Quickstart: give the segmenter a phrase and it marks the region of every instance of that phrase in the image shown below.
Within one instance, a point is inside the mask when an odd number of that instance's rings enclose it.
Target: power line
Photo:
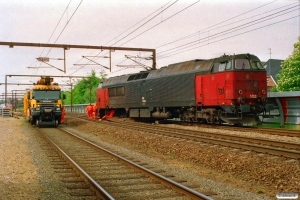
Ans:
[[[245,34],[256,30],[264,28],[270,26],[286,21],[299,17],[300,15],[299,15],[292,17],[279,21],[263,26],[250,30],[234,35],[224,38],[220,39],[216,41],[210,42],[210,44],[216,43],[230,38]],[[170,53],[168,56],[168,54],[164,56],[158,57],[158,59],[160,59],[168,57],[179,54],[185,52],[198,48],[205,46],[207,46],[207,44],[204,44],[204,45],[191,48],[184,51],[178,52],[179,53],[172,52],[173,54]]]
[[[183,9],[177,12],[164,20],[159,23],[156,24],[143,32],[137,35],[129,40],[122,44],[121,45],[121,46],[134,39],[148,31],[164,22],[173,17],[177,15],[187,9],[191,7],[192,6],[193,6],[201,0],[199,0],[195,2]],[[126,60],[121,61],[123,62]]]
[[[70,4],[73,1],[71,0],[70,0],[66,8],[58,22],[48,41],[47,43],[49,43],[49,42],[57,28],[63,17],[68,9]],[[76,12],[83,1],[84,0],[82,0],[77,7],[73,13],[70,19],[69,19],[64,27],[57,38],[54,43],[55,44],[69,23]],[[46,55],[46,56],[49,55],[49,54],[52,49],[53,48],[50,48],[47,54]],[[42,54],[45,49],[46,48],[44,48],[41,54],[39,55],[43,55]],[[36,74],[38,70],[37,68],[36,72]]]
[[[73,0],[70,0],[66,8],[61,16],[61,17],[58,22],[51,35],[47,42],[48,43],[49,43],[53,35],[61,21],[63,17],[68,9],[69,6],[72,1]],[[43,50],[40,55],[40,58],[42,54],[45,49],[44,47]],[[49,53],[48,51],[48,53],[47,56]]]
[[[116,42],[111,45],[111,46],[117,43],[125,38],[143,26],[153,19],[157,16],[162,13],[176,3],[179,0],[177,0],[170,5],[161,11],[153,17],[151,18],[140,26],[136,28],[136,29],[132,31],[128,34]],[[145,18],[134,25],[132,26],[121,34],[119,36],[123,34],[129,30],[133,27],[138,24],[142,21],[143,21],[153,14],[157,12],[159,10],[156,10],[156,11],[152,13],[146,17]],[[83,65],[83,66],[72,73],[73,74],[84,67],[86,65]],[[162,7],[164,7],[170,3],[171,1],[169,2]],[[101,52],[100,52],[96,55],[99,56]],[[81,61],[83,59],[80,59],[77,63]],[[94,59],[92,60],[98,60],[96,59],[98,58]],[[87,62],[90,63],[90,62],[91,61]],[[120,46],[122,46],[121,44]],[[106,55],[105,53],[104,55]]]
[[[243,29],[256,24],[261,23],[268,20],[273,19],[282,15],[295,11],[299,9],[295,9],[291,11],[284,13],[282,13],[288,10],[293,8],[298,7],[298,5],[275,13],[274,13],[256,20],[251,21],[241,25],[231,28],[226,30],[207,37],[202,39],[201,40],[210,39],[212,39],[215,37],[219,37],[223,35],[225,34],[223,33],[227,34]],[[175,47],[172,48],[164,51],[160,52],[161,53],[167,52],[172,50],[186,46],[191,46],[192,44],[197,45],[194,43],[199,43],[200,40],[198,40],[194,40],[194,41],[188,43]],[[277,15],[278,16],[276,16],[273,15]],[[281,12],[282,14],[280,14]],[[220,36],[218,36],[219,34]],[[271,17],[273,18],[270,18]],[[267,19],[268,18],[270,19]],[[264,19],[266,20],[263,20]],[[257,23],[254,23],[255,22]],[[247,25],[249,26],[246,26]],[[226,33],[227,32],[229,33]]]
[[[242,19],[235,22],[234,22],[220,26],[216,27],[217,28],[210,29],[208,28],[214,27],[223,23],[229,21],[229,19],[211,26],[205,29],[203,29],[194,33],[191,34],[183,37],[179,39],[173,41],[162,45],[155,48],[157,49],[170,44],[186,39],[197,36],[202,32],[205,30],[209,29],[208,31],[216,30],[217,29],[230,25],[253,18],[276,10],[284,8],[297,3],[292,3],[294,4],[287,5],[280,8],[277,8],[263,13],[251,16],[247,18]],[[243,14],[245,14],[250,12],[251,11],[256,10],[265,6],[266,5],[271,4],[269,3],[251,10]],[[238,18],[236,17],[241,16],[241,14],[231,18],[230,19]],[[274,1],[270,3],[274,3],[276,1]]]
[[[148,31],[162,23],[173,17],[187,9],[192,6],[199,2],[201,0],[199,0],[194,3],[179,11],[169,17],[153,26],[141,33],[134,37],[122,44],[123,45],[132,40],[143,34]]]
[[[73,13],[70,19],[69,19],[64,27],[57,38],[54,43],[55,44],[65,29],[71,20],[78,9],[83,1],[84,0],[81,0],[81,1]]]
[[[170,5],[166,8],[164,9],[153,17],[140,26],[124,37],[119,40],[113,44],[111,46],[115,44],[128,36],[132,33],[134,32],[143,26],[150,21],[156,17],[160,14],[162,13],[176,3],[178,0],[175,1],[175,2]],[[116,38],[120,36],[128,31],[132,28],[146,19],[155,13],[159,10],[161,9],[158,9],[152,13],[132,26],[126,30],[122,33],[115,37]],[[168,3],[163,6],[162,7],[162,8],[169,4],[171,1],[168,2]],[[113,39],[110,41],[111,42]]]
[[[241,14],[240,14],[228,19],[221,22],[213,25],[205,29],[201,30],[201,31],[206,30],[208,29],[216,26],[223,23],[235,18],[240,17],[238,16],[244,15],[253,11],[261,8],[268,5],[273,3],[277,1],[277,0],[270,2],[263,5],[250,10]],[[199,31],[197,32],[192,34],[188,36],[185,36],[184,38],[174,41],[177,42],[175,41],[180,41],[180,40],[188,38],[200,33],[200,31]],[[167,45],[167,44],[163,45],[162,45],[158,47],[157,48]],[[175,42],[171,42],[169,42],[171,43],[167,43],[170,44]],[[135,38],[134,36],[133,40]],[[236,21],[235,23],[237,23]],[[217,29],[216,27],[215,29]]]

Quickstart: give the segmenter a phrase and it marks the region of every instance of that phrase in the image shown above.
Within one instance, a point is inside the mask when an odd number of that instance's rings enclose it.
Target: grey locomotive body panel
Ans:
[[[143,108],[168,107],[195,106],[195,74],[203,72],[206,73],[210,68],[213,60],[194,60],[185,62],[173,64],[159,69],[147,72],[143,72],[131,75],[125,75],[117,77],[113,77],[104,81],[102,87],[111,90],[115,88],[124,87],[125,94],[115,95],[115,92],[109,92],[109,105],[113,108]]]

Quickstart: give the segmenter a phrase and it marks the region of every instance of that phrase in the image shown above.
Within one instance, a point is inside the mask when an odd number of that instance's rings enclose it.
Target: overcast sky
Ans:
[[[88,45],[142,48],[156,48],[158,68],[174,63],[195,59],[208,59],[227,54],[249,53],[257,55],[262,61],[266,61],[270,58],[283,60],[292,54],[293,46],[299,35],[299,1],[295,0],[204,0],[198,1],[192,0],[65,0],[0,0],[0,42],[7,42],[48,43],[53,44]],[[58,59],[63,58],[63,49],[57,49],[30,47],[16,47],[0,46],[0,82],[5,82],[5,76],[9,74],[59,75],[87,76],[93,69],[98,73],[103,69],[110,77],[145,70],[141,67],[127,68],[123,67],[137,65],[132,61],[125,59],[125,55],[147,57],[151,55],[140,52],[118,51],[112,52],[112,73],[99,65],[83,65],[91,62],[81,56],[103,56],[94,61],[105,66],[109,66],[109,59],[104,57],[109,56],[108,51],[81,49],[71,49],[66,52],[66,74],[54,68],[42,68],[49,65],[36,61],[36,57],[49,57],[51,65],[63,70],[63,61]],[[26,83],[37,80],[37,78],[10,77],[7,82]],[[135,58],[139,62],[151,67],[151,61],[143,59]],[[25,89],[27,86],[8,86],[8,93],[13,89]],[[4,91],[4,86],[0,85],[1,95]],[[58,83],[63,83],[63,79],[57,79]]]

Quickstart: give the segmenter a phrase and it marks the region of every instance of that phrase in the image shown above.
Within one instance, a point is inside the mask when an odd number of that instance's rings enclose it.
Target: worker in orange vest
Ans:
[[[98,118],[97,117],[97,107],[96,102],[93,106],[93,111],[94,119]]]
[[[88,113],[88,118],[92,118],[92,116],[93,108],[91,104],[89,103],[87,107],[86,106],[87,115]]]
[[[63,124],[64,123],[66,111],[64,106],[62,104],[62,112],[61,119],[60,123]]]

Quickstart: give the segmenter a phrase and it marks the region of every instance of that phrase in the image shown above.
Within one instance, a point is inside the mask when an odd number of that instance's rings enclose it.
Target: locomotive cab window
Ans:
[[[248,60],[246,59],[236,59],[235,62],[235,68],[238,69],[250,69],[250,65]]]
[[[226,63],[220,63],[219,67],[219,71],[225,71],[225,69]]]
[[[263,69],[263,67],[259,61],[255,61],[251,60],[250,63],[252,68],[255,69]]]
[[[231,61],[228,61],[226,64],[226,65],[225,69],[228,70],[232,69],[231,68]]]
[[[219,72],[223,71],[227,70],[226,71],[231,69],[231,61],[225,61],[227,62],[215,63],[214,68],[215,68],[214,70],[215,72],[219,71]]]

